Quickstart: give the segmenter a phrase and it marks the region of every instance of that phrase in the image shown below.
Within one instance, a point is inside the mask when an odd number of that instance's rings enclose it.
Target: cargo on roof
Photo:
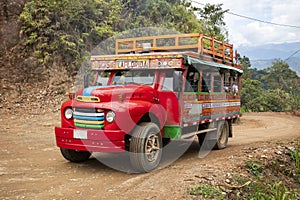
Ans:
[[[143,37],[134,38],[118,39],[116,41],[116,55],[108,55],[92,56],[91,58],[93,70],[124,69],[150,69],[183,68],[183,64],[200,63],[214,67],[234,70],[240,73],[243,72],[240,65],[236,62],[233,49],[233,45],[199,33],[194,33],[190,34],[185,34],[167,35]]]

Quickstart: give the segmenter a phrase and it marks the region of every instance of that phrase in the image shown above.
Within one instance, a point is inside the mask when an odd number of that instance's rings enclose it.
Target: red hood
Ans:
[[[86,88],[80,91],[79,91],[78,95],[87,96],[95,96],[99,98],[100,102],[119,101],[120,101],[120,99],[124,100],[128,100],[130,99],[147,101],[152,102],[157,98],[157,94],[155,90],[152,87],[144,85],[128,84],[130,85],[104,86],[98,86]]]

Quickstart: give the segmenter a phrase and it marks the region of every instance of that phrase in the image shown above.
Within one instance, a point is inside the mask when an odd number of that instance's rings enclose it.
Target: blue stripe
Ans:
[[[117,85],[114,85],[110,86],[93,86],[86,88],[85,87],[82,93],[82,96],[92,96],[92,92],[96,89],[103,88],[109,88],[119,86]]]
[[[89,87],[84,89],[82,95],[83,96],[91,96],[91,95],[93,91],[94,90],[102,87],[104,86],[92,86],[94,87]]]
[[[74,118],[77,119],[84,120],[99,121],[103,121],[104,119],[103,115],[102,117],[96,117],[82,116],[74,115]]]

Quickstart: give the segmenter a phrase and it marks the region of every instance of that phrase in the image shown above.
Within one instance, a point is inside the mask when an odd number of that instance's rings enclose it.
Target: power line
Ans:
[[[300,30],[300,26],[285,24],[271,22],[255,18],[246,16],[244,15],[239,14],[228,11],[226,13],[236,16],[247,19],[260,22],[262,23],[274,25],[279,26],[293,28],[299,28]],[[204,6],[206,5],[202,3],[196,1],[190,0],[190,2],[194,3]]]
[[[299,49],[296,51],[283,61],[285,61],[285,62],[295,55],[299,52],[300,52],[300,49]]]
[[[273,25],[286,27],[295,28],[300,28],[300,26],[285,24],[275,23],[263,20],[257,19],[255,18],[242,15],[230,12],[226,12],[229,14],[234,15],[239,17],[244,18],[251,20],[260,22]]]

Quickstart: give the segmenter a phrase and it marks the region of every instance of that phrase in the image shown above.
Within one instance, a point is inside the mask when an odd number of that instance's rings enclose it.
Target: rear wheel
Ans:
[[[216,141],[215,140],[211,140],[207,138],[208,135],[206,134],[212,134],[209,132],[205,133],[203,133],[196,135],[198,136],[198,140],[201,150],[208,151],[206,150],[211,150],[213,149],[215,144],[216,144]]]
[[[226,148],[228,143],[229,131],[229,125],[227,121],[221,121],[223,122],[219,122],[218,126],[217,135],[217,140],[215,145],[214,148],[219,150],[222,149]]]
[[[75,163],[83,162],[87,160],[88,160],[91,155],[91,153],[87,151],[80,151],[68,149],[62,148],[60,148],[62,154],[64,158],[72,162],[77,162]]]
[[[205,140],[206,134],[208,133],[201,133],[203,134],[199,134],[197,135],[198,139],[199,145],[202,146]]]
[[[159,127],[153,123],[140,123],[134,130],[131,138],[130,145],[130,159],[132,167],[138,172],[148,172],[153,170],[158,167],[161,159],[162,153],[162,140]]]

